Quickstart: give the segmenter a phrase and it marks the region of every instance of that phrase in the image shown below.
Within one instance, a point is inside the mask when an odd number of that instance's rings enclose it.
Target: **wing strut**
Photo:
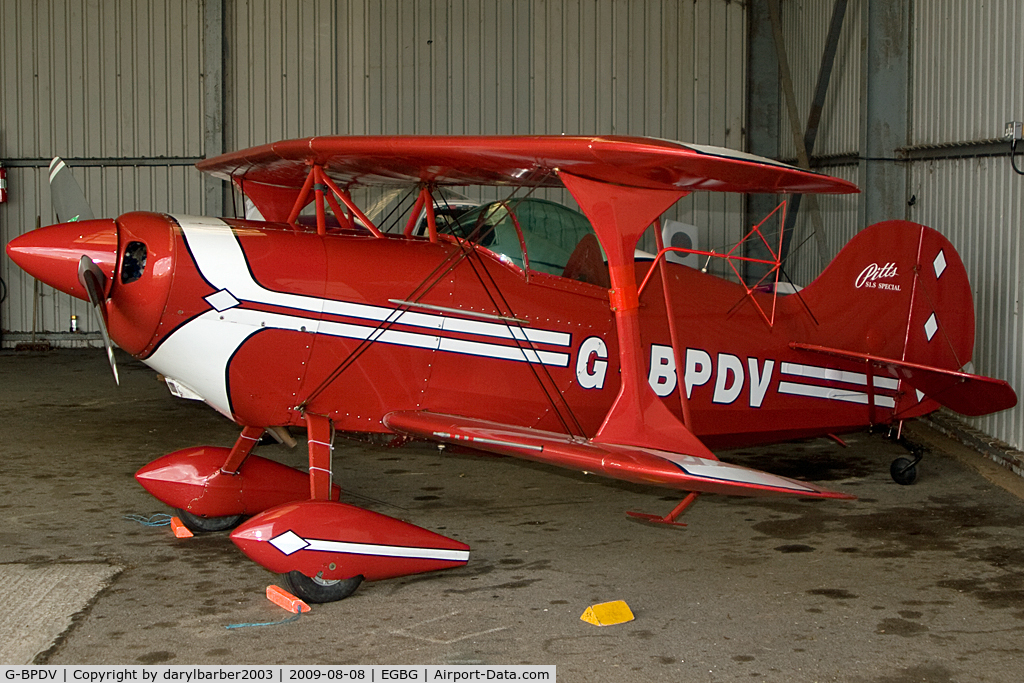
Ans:
[[[647,513],[643,513],[632,511],[627,511],[626,514],[633,518],[649,522],[686,527],[686,523],[679,523],[675,521],[678,517],[696,501],[700,493],[696,491],[691,491],[669,514],[662,516]]]
[[[352,223],[338,203],[339,198],[350,213],[377,238],[385,236],[358,207],[347,192],[340,189],[328,176],[320,164],[312,164],[304,183],[296,198],[286,222],[297,228],[296,221],[303,208],[309,203],[311,190],[314,195],[317,223],[317,234],[326,235],[326,218],[325,199],[341,225],[352,227]]]
[[[683,346],[679,343],[675,316],[673,315],[674,307],[666,271],[666,260],[658,264],[656,258],[656,263],[652,266],[645,279],[644,285],[653,272],[655,267],[659,267],[659,272],[666,311],[666,315],[677,375],[684,366],[682,352]],[[695,431],[690,410],[689,402],[685,390],[685,382],[677,382],[677,392],[679,397],[683,419],[683,424],[691,431]],[[660,217],[655,223],[655,234],[659,257],[665,252],[665,248]],[[642,284],[639,291],[643,289]]]
[[[673,252],[699,255],[724,259],[733,271],[738,281],[745,290],[747,296],[769,328],[773,327],[774,323],[778,293],[778,286],[781,272],[783,237],[787,203],[784,199],[779,205],[757,224],[727,252],[706,251],[663,245],[659,229],[656,233],[658,240],[658,253],[655,259],[655,265],[664,260],[666,255]],[[753,286],[748,286],[733,261],[760,264],[771,267]],[[773,258],[764,259],[742,256],[735,252],[755,234]],[[760,228],[780,210],[782,214],[778,247],[774,250]],[[768,280],[772,286],[772,303],[770,316],[763,308],[754,295],[758,288],[763,287]],[[638,289],[640,294],[644,291],[654,271],[653,265]]]
[[[717,459],[705,445],[677,419],[654,393],[648,383],[641,347],[638,289],[635,270],[634,249],[641,235],[660,215],[689,192],[682,190],[658,190],[612,185],[561,172],[560,178],[591,222],[608,258],[611,287],[609,294],[619,340],[620,392],[593,441],[597,443],[617,444],[687,453],[706,458]]]
[[[410,238],[419,219],[420,211],[424,212],[427,220],[428,233],[430,241],[436,243],[438,240],[436,219],[434,203],[431,193],[431,186],[424,184],[421,188],[403,233],[405,238]]]

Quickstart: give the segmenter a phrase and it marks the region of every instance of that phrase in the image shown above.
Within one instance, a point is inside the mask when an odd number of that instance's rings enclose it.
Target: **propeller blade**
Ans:
[[[102,271],[89,256],[83,255],[79,262],[78,276],[80,282],[88,294],[89,300],[96,309],[99,317],[101,332],[103,337],[107,355],[116,382],[119,386],[119,377],[111,340],[107,328],[106,313],[103,306],[105,277]]]
[[[54,157],[49,168],[49,182],[51,194],[51,201],[60,223],[90,220],[95,217],[89,205],[81,188],[75,179],[70,169],[60,157]]]

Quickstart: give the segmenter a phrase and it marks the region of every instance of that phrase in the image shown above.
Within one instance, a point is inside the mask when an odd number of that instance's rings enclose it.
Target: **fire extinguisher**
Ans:
[[[0,203],[3,203],[7,201],[7,173],[5,168],[0,162]]]

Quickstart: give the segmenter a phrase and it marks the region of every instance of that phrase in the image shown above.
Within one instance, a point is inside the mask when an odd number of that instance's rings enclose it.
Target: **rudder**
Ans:
[[[893,220],[873,224],[856,235],[817,279],[801,293],[820,322],[819,332],[829,345],[853,352],[952,371],[960,370],[972,359],[975,325],[972,292],[965,268],[955,248],[942,234],[926,226],[907,221]],[[895,411],[899,416],[919,415],[938,407],[931,401],[921,402],[921,394],[906,388]]]

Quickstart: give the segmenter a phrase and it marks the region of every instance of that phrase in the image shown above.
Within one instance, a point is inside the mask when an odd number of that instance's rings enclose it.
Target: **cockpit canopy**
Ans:
[[[568,278],[606,287],[608,278],[606,265],[595,233],[588,219],[579,212],[554,202],[536,198],[526,198],[517,200],[490,202],[465,213],[444,230],[462,238],[468,239],[493,252],[506,261],[524,270],[530,270]]]

